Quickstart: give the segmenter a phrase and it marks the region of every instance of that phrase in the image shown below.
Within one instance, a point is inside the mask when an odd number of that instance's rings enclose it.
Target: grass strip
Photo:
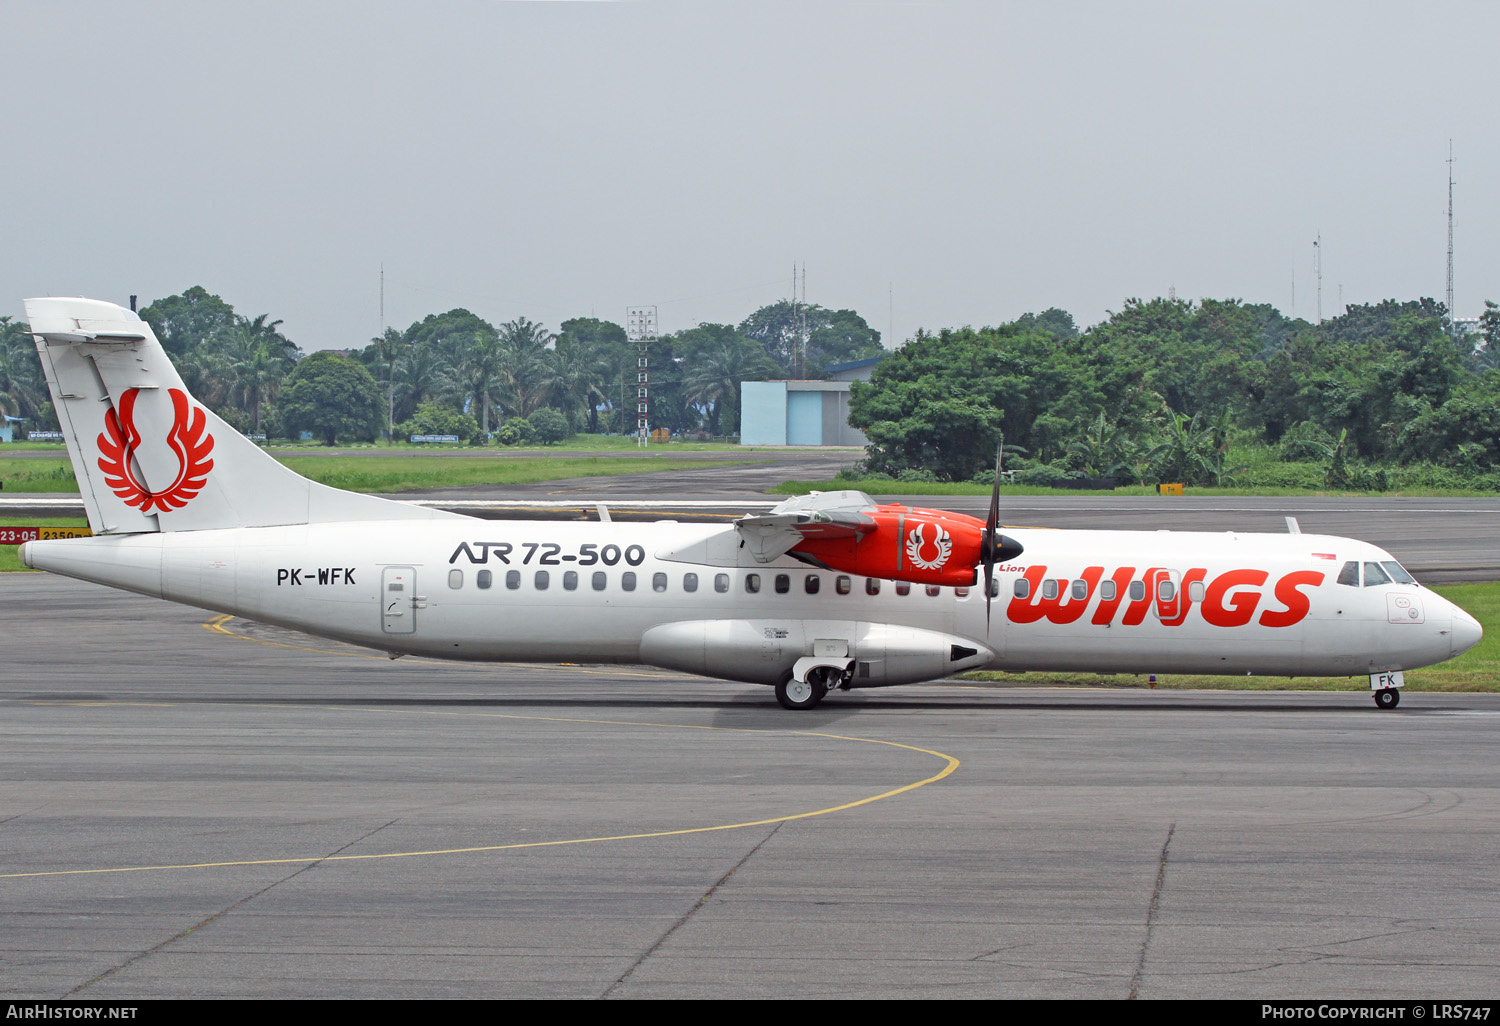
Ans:
[[[395,493],[424,489],[492,485],[522,485],[562,479],[710,468],[735,465],[744,461],[681,461],[665,457],[634,460],[618,460],[605,457],[514,459],[456,459],[426,456],[352,457],[339,458],[290,456],[281,459],[284,464],[301,475],[330,486],[358,492]]]
[[[413,454],[373,457],[276,456],[282,463],[305,477],[335,487],[362,492],[389,493],[435,488],[538,483],[560,479],[722,467],[755,461],[751,459],[699,460],[675,460],[666,455],[626,460],[597,457],[482,458],[464,459]],[[0,458],[0,481],[5,492],[78,494],[77,483],[66,455],[56,458]]]
[[[904,495],[991,495],[991,486],[968,482],[897,481],[885,478],[847,480],[836,478],[817,481],[796,480],[783,482],[769,491],[773,494],[800,495],[813,491],[858,490],[874,497]],[[1496,497],[1496,492],[1484,490],[1429,488],[1374,492],[1286,487],[1231,487],[1217,488],[1193,486],[1184,489],[1186,496],[1222,497],[1268,496],[1331,497]],[[1112,490],[1094,491],[1023,485],[1002,485],[1001,496],[1157,496],[1154,485],[1121,486]]]

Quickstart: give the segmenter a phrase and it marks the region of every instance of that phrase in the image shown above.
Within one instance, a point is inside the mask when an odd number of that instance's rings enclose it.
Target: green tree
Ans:
[[[32,421],[31,427],[43,428],[52,426],[48,395],[39,360],[27,324],[15,322],[8,316],[0,316],[0,398],[0,411],[12,417],[22,417]]]
[[[380,367],[387,389],[387,425],[389,440],[394,444],[395,436],[395,365],[408,348],[408,344],[402,333],[396,329],[388,327],[382,334],[371,339],[371,355]]]
[[[1128,482],[1137,476],[1134,468],[1140,455],[1138,448],[1118,424],[1108,422],[1102,410],[1084,434],[1067,445],[1070,462],[1090,477],[1108,477]]]
[[[1228,483],[1225,464],[1228,448],[1228,419],[1227,410],[1212,420],[1199,414],[1190,418],[1184,414],[1167,412],[1164,437],[1145,457],[1152,477],[1158,481],[1197,485],[1220,486]]]
[[[1013,324],[1022,331],[1043,331],[1062,338],[1077,338],[1079,330],[1071,314],[1064,310],[1054,307],[1046,310],[1039,314],[1028,313],[1017,319]]]
[[[306,430],[323,438],[325,446],[336,445],[339,436],[369,439],[379,430],[381,406],[378,386],[366,368],[351,358],[324,351],[314,353],[300,362],[289,377],[278,401],[278,411],[284,425],[291,430]]]
[[[398,425],[398,435],[403,438],[409,438],[414,435],[453,435],[466,442],[482,441],[479,425],[472,416],[441,403],[427,402],[419,405],[412,417]]]
[[[234,315],[232,322],[222,328],[204,348],[213,350],[212,375],[215,379],[216,391],[221,401],[250,416],[252,432],[260,433],[263,406],[273,399],[300,353],[296,346],[277,330],[282,321],[268,321],[268,315],[262,314],[252,319]]]
[[[395,418],[399,421],[411,416],[421,403],[456,391],[449,365],[438,343],[429,340],[405,345],[392,367]]]
[[[489,437],[489,416],[492,405],[492,393],[506,386],[503,371],[504,355],[501,342],[493,333],[478,330],[472,344],[462,355],[462,363],[456,369],[465,393],[465,408],[479,411],[481,437],[487,441]]]
[[[1489,300],[1485,300],[1485,309],[1480,319],[1482,335],[1486,348],[1492,352],[1500,352],[1500,306]]]
[[[551,445],[566,439],[571,433],[566,416],[553,408],[544,407],[537,410],[529,419],[537,440],[546,445]]]
[[[552,351],[553,401],[567,416],[571,425],[597,433],[600,426],[599,410],[610,405],[609,394],[625,348],[634,356],[634,346],[627,346],[624,330],[617,325],[592,318],[577,318],[563,322]]]
[[[766,355],[763,347],[742,335],[731,325],[705,323],[677,334],[673,339],[674,348],[683,356],[682,383],[687,399],[704,411],[710,434],[715,435],[739,433],[741,383],[773,377],[779,370],[778,365]]]
[[[555,337],[541,325],[522,317],[502,325],[498,334],[499,366],[498,375],[505,387],[508,407],[515,414],[527,418],[545,404],[553,379],[554,365],[547,348]]]
[[[622,398],[634,400],[636,379],[636,347],[628,341],[624,328],[618,324],[590,317],[572,319],[562,322],[556,343],[555,393],[563,411],[572,415],[582,408],[587,414],[588,430],[596,434],[601,428],[601,406],[605,423],[618,427],[625,407],[634,410],[634,401],[622,403]]]
[[[234,323],[234,308],[218,296],[210,294],[201,286],[193,286],[182,293],[157,300],[142,309],[139,314],[151,327],[159,341],[174,360],[187,356],[191,351]]]
[[[529,420],[523,417],[516,416],[508,419],[501,427],[497,435],[497,440],[502,444],[508,446],[524,445],[535,439],[536,433]]]
[[[783,377],[825,378],[827,365],[856,361],[881,355],[885,351],[880,343],[880,333],[871,328],[854,310],[831,311],[815,304],[795,304],[788,299],[758,309],[739,325],[740,333],[762,345],[765,351],[779,366]]]

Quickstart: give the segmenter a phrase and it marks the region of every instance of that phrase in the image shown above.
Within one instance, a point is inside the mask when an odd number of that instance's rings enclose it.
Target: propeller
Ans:
[[[984,584],[986,603],[986,637],[989,634],[997,544],[995,534],[998,527],[999,495],[1003,458],[1003,432],[1001,432],[997,452],[992,493],[981,546],[984,563]]]

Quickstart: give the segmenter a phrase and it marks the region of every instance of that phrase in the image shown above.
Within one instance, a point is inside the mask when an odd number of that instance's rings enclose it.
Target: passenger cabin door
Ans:
[[[1182,603],[1184,599],[1182,585],[1182,571],[1168,569],[1157,572],[1150,583],[1153,590],[1153,608],[1158,618],[1165,621],[1170,621],[1178,619],[1182,610]]]
[[[416,629],[415,611],[426,605],[423,597],[415,594],[415,568],[408,566],[388,566],[383,569],[381,591],[382,613],[382,631],[388,634],[414,634]]]

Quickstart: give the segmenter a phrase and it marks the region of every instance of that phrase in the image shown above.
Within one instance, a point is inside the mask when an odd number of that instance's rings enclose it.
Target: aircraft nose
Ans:
[[[1463,610],[1454,608],[1451,636],[1451,655],[1456,656],[1470,649],[1479,643],[1483,635],[1483,630],[1479,622]]]

